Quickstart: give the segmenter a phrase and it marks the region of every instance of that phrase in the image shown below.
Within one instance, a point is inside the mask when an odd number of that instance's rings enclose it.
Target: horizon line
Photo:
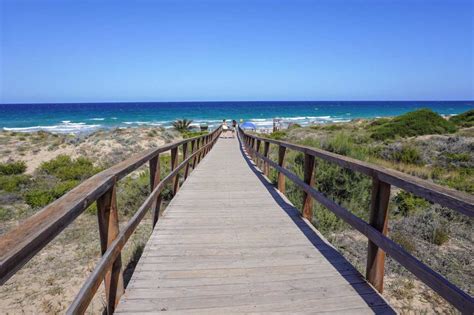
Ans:
[[[474,102],[474,99],[461,99],[451,100],[441,99],[443,100],[426,99],[422,100],[418,99],[392,100],[384,99],[386,100],[195,100],[173,101],[94,101],[78,102],[79,101],[66,102],[1,102],[0,105],[14,105],[37,104],[109,104],[120,103],[124,104],[141,103],[240,103],[251,102],[255,103],[274,102],[287,102],[285,103],[294,102],[362,102]]]

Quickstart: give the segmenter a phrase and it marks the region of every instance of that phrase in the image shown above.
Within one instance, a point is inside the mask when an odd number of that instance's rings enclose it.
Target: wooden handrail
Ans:
[[[377,177],[382,181],[398,187],[430,201],[455,210],[471,217],[474,217],[474,196],[452,189],[435,184],[398,171],[389,169],[352,158],[319,149],[272,139],[265,138],[250,134],[244,133],[246,137],[263,141],[306,154],[334,163],[342,167],[350,169],[354,171],[362,173],[371,177]]]
[[[159,204],[161,200],[160,194],[166,184],[175,181],[174,189],[179,182],[176,180],[180,171],[184,169],[188,172],[190,161],[194,169],[203,156],[207,154],[217,140],[221,132],[220,127],[209,134],[183,140],[148,150],[99,173],[88,179],[66,194],[0,237],[0,284],[4,283],[38,252],[52,240],[94,202],[98,202],[99,225],[103,255],[96,268],[89,278],[71,306],[70,310],[84,311],[95,293],[103,278],[105,278],[107,299],[107,312],[112,313],[121,294],[120,289],[121,268],[114,268],[113,264],[116,262],[124,245],[142,219],[146,212],[150,207],[155,212],[153,226],[158,218]],[[150,161],[150,182],[152,192],[120,233],[118,230],[115,197],[115,183],[149,161]],[[171,172],[159,182],[159,154],[171,150],[175,155],[172,159]],[[186,148],[182,151],[186,155],[178,166],[178,149],[181,145]],[[191,144],[192,152],[187,154],[187,145]]]
[[[248,134],[239,128],[238,134],[240,140],[250,157],[254,159],[256,166],[259,159],[264,162],[263,173],[268,176],[268,166],[273,167],[278,173],[278,188],[283,194],[285,190],[284,177],[289,179],[303,190],[303,216],[310,221],[313,215],[311,205],[308,200],[309,195],[369,239],[366,274],[366,278],[379,292],[383,292],[383,284],[385,253],[389,255],[450,303],[463,313],[470,314],[474,313],[474,299],[468,294],[410,254],[399,245],[386,236],[388,219],[387,212],[391,184],[428,200],[450,208],[470,217],[474,216],[474,197],[470,195],[434,184],[402,173],[322,150],[257,136],[253,134]],[[312,186],[314,161],[315,157],[370,176],[373,180],[372,197],[372,203],[369,223],[359,218],[346,209],[327,197]],[[286,169],[284,160],[286,149],[291,149],[305,154],[304,173],[304,180],[300,179],[297,175]],[[268,157],[269,144],[278,145],[278,163]],[[260,153],[255,146],[256,141],[263,142],[265,149],[264,155]]]

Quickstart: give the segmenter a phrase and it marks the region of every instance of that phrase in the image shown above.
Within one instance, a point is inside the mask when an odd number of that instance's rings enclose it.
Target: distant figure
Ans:
[[[229,126],[228,128],[227,123],[225,119],[223,119],[222,126],[222,130],[223,130],[222,134],[222,138],[227,138],[227,134],[229,130]]]
[[[235,134],[237,129],[237,122],[234,118],[234,120],[232,120],[232,137],[235,138]]]

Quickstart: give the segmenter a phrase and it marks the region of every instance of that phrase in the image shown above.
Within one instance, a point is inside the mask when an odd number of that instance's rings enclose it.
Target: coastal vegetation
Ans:
[[[192,123],[192,120],[186,119],[181,119],[173,122],[172,125],[177,131],[181,132],[185,132],[189,130]]]
[[[456,131],[456,127],[453,122],[445,119],[438,114],[429,109],[421,109],[416,111],[410,112],[391,119],[380,119],[373,121],[369,129],[371,132],[371,137],[376,140],[381,140],[392,139],[398,137],[408,137],[432,134],[441,134],[452,133]]]

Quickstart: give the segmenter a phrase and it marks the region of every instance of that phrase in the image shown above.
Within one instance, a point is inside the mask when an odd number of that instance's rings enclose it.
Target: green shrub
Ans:
[[[73,180],[67,181],[58,183],[49,188],[44,186],[38,183],[42,182],[36,182],[36,188],[27,191],[24,195],[25,202],[33,208],[37,208],[45,206],[64,195],[66,193],[79,184],[79,181]]]
[[[406,144],[404,144],[399,151],[394,151],[391,156],[392,160],[409,164],[421,164],[422,160],[421,155],[419,151],[416,147]]]
[[[411,253],[412,253],[416,250],[416,246],[411,235],[406,235],[408,234],[399,231],[395,231],[391,233],[390,234],[390,238],[396,243],[401,246],[407,251]]]
[[[454,116],[449,119],[449,121],[460,127],[473,127],[474,125],[474,109],[455,116]]]
[[[449,240],[449,232],[446,226],[447,225],[442,225],[434,227],[433,234],[433,236],[431,240],[432,242],[433,243],[439,246],[443,245],[445,243]]]
[[[277,140],[281,140],[285,139],[286,135],[287,135],[286,131],[275,131],[268,135],[266,135],[266,137],[272,139]]]
[[[5,221],[11,219],[13,216],[13,211],[11,209],[1,208],[0,206],[0,221]]]
[[[321,205],[315,202],[314,208],[313,212],[315,216],[314,222],[315,226],[318,230],[324,234],[335,232],[342,230],[346,227],[346,224],[332,212]]]
[[[436,134],[451,133],[456,131],[455,125],[450,121],[448,121],[438,114],[429,109],[421,109],[419,110],[407,113],[394,118],[379,125],[368,127],[372,132],[371,137],[376,140],[392,139],[398,136],[403,137],[409,137],[430,134]]]
[[[293,123],[289,125],[288,128],[290,130],[299,128],[303,128],[302,127],[301,125],[296,123]]]
[[[152,129],[154,130],[150,130],[147,134],[148,137],[154,137],[158,135],[156,134],[158,134],[156,130]]]
[[[10,162],[0,163],[0,175],[16,175],[24,173],[26,170],[26,163],[23,161],[12,161],[14,162]]]
[[[322,143],[322,148],[325,150],[335,153],[343,155],[348,155],[352,152],[353,146],[352,142],[349,136],[346,134],[342,132],[337,132],[334,137],[330,138],[325,142]]]
[[[209,133],[208,131],[183,131],[182,134],[183,138],[187,139],[199,136],[205,135]]]
[[[448,160],[450,162],[469,162],[471,157],[469,153],[466,152],[462,153],[449,153],[447,152],[443,154]]]
[[[38,208],[43,207],[55,200],[54,199],[54,198],[49,190],[39,189],[33,189],[24,194],[25,202],[33,208]]]
[[[134,214],[138,209],[150,192],[150,188],[149,171],[144,171],[139,174],[137,178],[127,177],[122,180],[118,183],[117,194],[117,202],[119,206],[118,208],[121,214],[126,216],[130,216]]]
[[[429,207],[430,203],[424,199],[416,196],[405,191],[400,191],[394,198],[393,200],[396,206],[396,209],[394,209],[394,214],[397,215],[408,216],[412,215],[417,212],[423,211]]]
[[[457,190],[464,191],[473,195],[474,191],[474,168],[458,168],[456,171],[445,178],[440,178],[436,179],[437,183],[448,186]]]
[[[30,176],[22,174],[20,175],[19,175],[0,176],[0,190],[3,190],[7,192],[17,192],[21,190],[24,186],[28,184],[30,180]]]
[[[83,180],[95,174],[101,170],[95,167],[94,166],[92,161],[84,157],[80,157],[74,160],[66,155],[58,155],[55,159],[42,163],[39,168],[40,172],[45,174],[52,175],[62,180]]]
[[[322,142],[321,147],[322,149],[338,154],[355,158],[361,160],[365,160],[368,155],[368,149],[364,146],[359,145],[354,143],[355,139],[354,135],[346,132],[336,132],[334,135]]]

